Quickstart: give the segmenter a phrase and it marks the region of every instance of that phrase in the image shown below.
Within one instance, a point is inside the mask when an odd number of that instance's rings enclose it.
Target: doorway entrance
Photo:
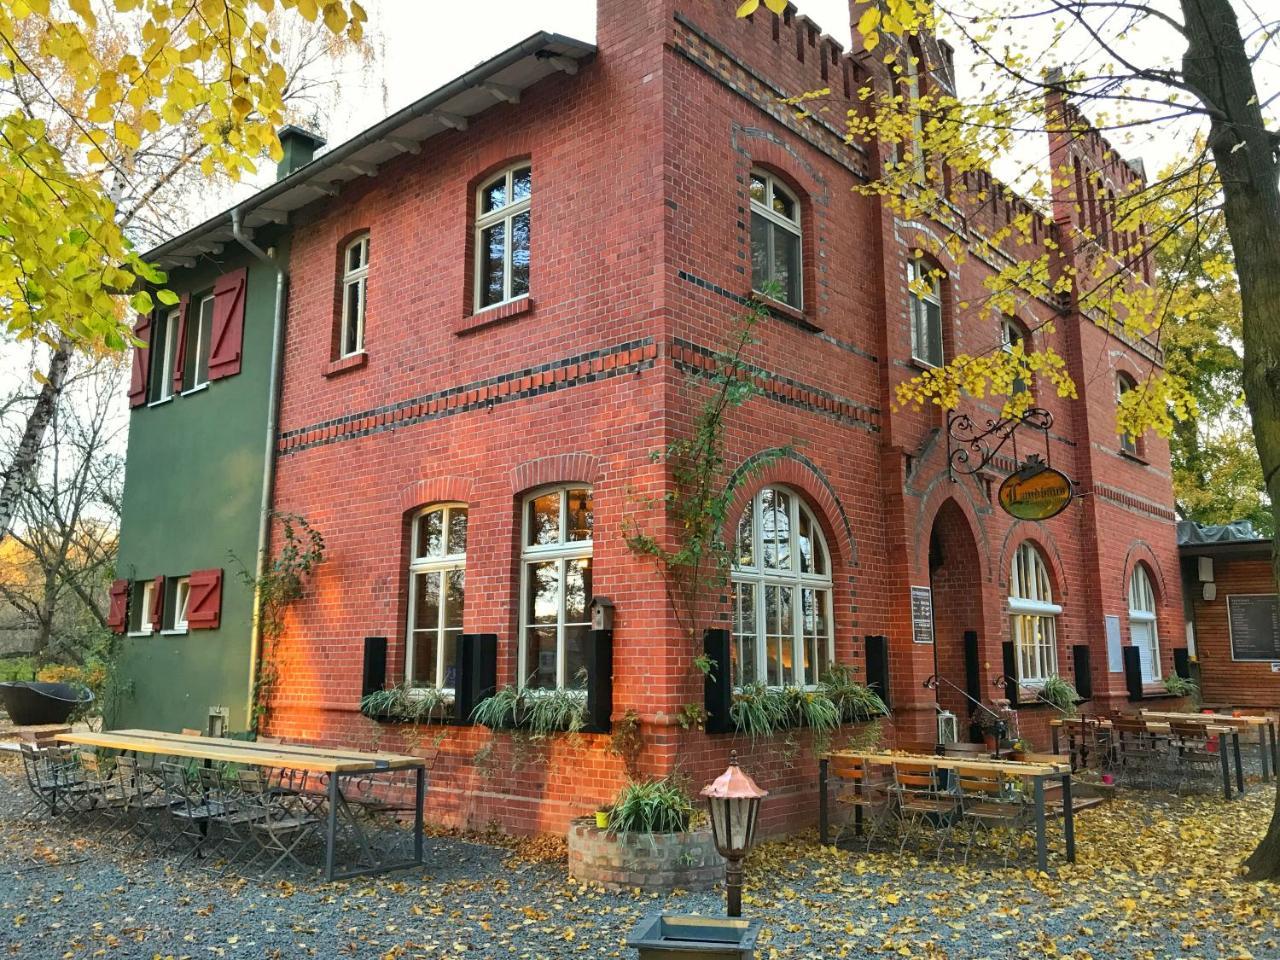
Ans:
[[[974,709],[962,690],[979,700],[985,699],[982,681],[981,644],[983,616],[981,567],[976,541],[966,516],[954,500],[948,498],[935,516],[929,539],[929,564],[934,624],[935,671],[940,681],[936,690],[939,706],[957,717],[957,739],[962,742],[979,739],[969,720]]]

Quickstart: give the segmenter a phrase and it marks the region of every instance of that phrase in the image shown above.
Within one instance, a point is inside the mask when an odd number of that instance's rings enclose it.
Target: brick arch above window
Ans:
[[[801,453],[774,448],[756,453],[737,468],[728,481],[731,486],[745,476],[751,478],[737,489],[730,507],[724,534],[726,543],[732,543],[736,534],[738,519],[762,488],[780,485],[789,488],[805,501],[821,526],[834,564],[843,564],[851,568],[858,566],[858,550],[849,520],[830,482],[820,468]],[[758,469],[760,462],[776,458],[762,469]]]
[[[473,481],[468,477],[448,475],[419,479],[403,486],[399,493],[399,505],[402,511],[410,512],[435,503],[451,502],[470,503],[472,499]]]
[[[1004,596],[1008,594],[1011,567],[1015,552],[1025,542],[1030,542],[1038,551],[1048,570],[1055,602],[1065,605],[1069,592],[1061,554],[1055,540],[1041,524],[1028,521],[1020,521],[1013,524],[1005,534],[998,568],[999,584],[1004,591]]]
[[[539,458],[522,463],[511,470],[509,474],[512,492],[518,494],[541,486],[579,482],[593,486],[598,485],[602,478],[602,469],[598,457],[585,453],[568,453]]]
[[[802,203],[826,203],[829,198],[829,190],[825,182],[802,154],[793,151],[788,145],[769,133],[747,129],[739,129],[738,147],[744,158],[747,170],[753,167],[760,167],[777,176],[783,183],[801,196]]]
[[[1128,595],[1129,584],[1136,566],[1140,564],[1145,566],[1155,592],[1157,605],[1162,606],[1166,603],[1167,585],[1166,578],[1158,557],[1149,544],[1143,540],[1135,540],[1129,547],[1124,560],[1124,578],[1122,586],[1124,597]]]
[[[979,582],[991,582],[990,562],[991,552],[986,526],[979,517],[973,494],[977,484],[976,480],[971,484],[953,482],[944,468],[926,490],[915,512],[916,516],[914,533],[915,557],[921,578],[928,576],[929,541],[938,515],[948,501],[952,501],[964,516],[975,545],[980,567]]]

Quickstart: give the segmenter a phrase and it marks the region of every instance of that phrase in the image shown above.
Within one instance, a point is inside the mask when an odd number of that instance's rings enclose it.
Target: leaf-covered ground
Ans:
[[[24,819],[18,814],[25,802],[14,764],[0,766],[0,955],[27,958],[400,957],[631,957],[624,937],[641,916],[657,909],[714,914],[723,908],[719,894],[673,894],[663,898],[613,894],[568,880],[554,840],[502,846],[447,836],[430,837],[425,871],[335,885],[295,877],[262,882],[223,878],[150,856],[131,857],[102,835]],[[763,844],[749,860],[745,913],[766,921],[758,957],[816,958],[881,956],[958,960],[982,958],[1280,958],[1280,886],[1243,883],[1236,875],[1237,865],[1266,827],[1274,797],[1273,788],[1253,785],[1245,798],[1229,805],[1215,797],[1175,800],[1128,794],[1078,817],[1079,864],[1057,866],[1049,875],[1000,867],[997,860],[965,867],[821,848],[811,835]]]

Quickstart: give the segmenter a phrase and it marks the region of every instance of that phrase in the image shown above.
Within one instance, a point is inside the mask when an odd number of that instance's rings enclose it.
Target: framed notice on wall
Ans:
[[[1233,661],[1280,661],[1280,598],[1275,594],[1254,594],[1250,595],[1228,595],[1226,599],[1231,652]]]
[[[1120,616],[1106,615],[1104,619],[1105,636],[1108,662],[1108,672],[1113,673],[1120,673],[1124,672],[1121,626]]]
[[[911,610],[913,634],[913,641],[917,643],[934,643],[931,588],[926,586],[911,586]]]

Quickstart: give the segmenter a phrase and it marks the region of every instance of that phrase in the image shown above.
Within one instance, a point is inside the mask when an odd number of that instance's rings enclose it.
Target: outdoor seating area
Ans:
[[[1034,863],[1043,871],[1049,864],[1049,821],[1062,820],[1062,855],[1068,863],[1076,862],[1074,815],[1097,801],[1073,799],[1071,769],[1065,757],[1028,762],[918,753],[865,753],[837,751],[819,760],[819,832],[821,842],[859,844],[869,851],[881,839],[902,855],[910,848],[939,860],[949,850],[966,865],[975,854],[989,853],[1007,866],[1022,856],[1021,840],[1025,837],[1034,842]],[[832,837],[833,799],[838,826]]]
[[[1084,716],[1051,720],[1054,752],[1063,746],[1075,771],[1094,770],[1107,782],[1148,790],[1220,792],[1228,801],[1246,792],[1245,748],[1256,754],[1258,771],[1264,783],[1273,779],[1280,757],[1277,751],[1276,720],[1269,716],[1236,716],[1214,713],[1185,713],[1142,710],[1138,715],[1114,714],[1110,717]]]
[[[286,868],[304,873],[320,870],[328,881],[422,864],[424,804],[429,757],[320,748],[267,740],[245,741],[145,730],[59,733],[50,744],[19,744],[31,814],[70,822],[78,829],[112,835],[132,849],[176,858],[179,865],[198,860],[219,872],[264,877]],[[399,851],[407,833],[379,823],[380,815],[413,814],[412,855]]]

